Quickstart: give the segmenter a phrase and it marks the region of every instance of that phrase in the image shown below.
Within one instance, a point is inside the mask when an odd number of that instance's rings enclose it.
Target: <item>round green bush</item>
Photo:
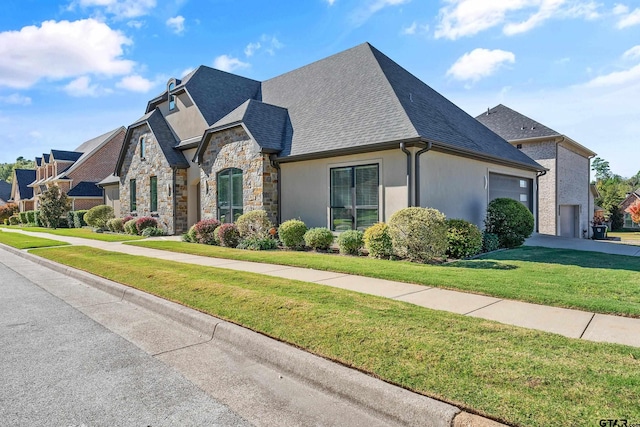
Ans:
[[[252,210],[241,215],[235,222],[241,237],[244,239],[253,238],[261,239],[269,236],[269,230],[274,226],[269,219],[267,212],[263,210]]]
[[[124,228],[123,219],[121,218],[113,218],[107,221],[107,228],[112,232],[116,233],[120,233],[124,232]]]
[[[81,228],[87,225],[86,220],[85,222],[84,217],[88,211],[89,210],[78,210],[73,212],[73,216],[74,226],[76,228]],[[125,222],[127,221],[123,221],[123,223]]]
[[[184,242],[195,243],[196,243],[195,236],[195,225],[194,223],[189,229],[187,233],[183,234],[182,239]]]
[[[115,217],[113,208],[110,206],[104,205],[100,205],[92,208],[88,210],[84,216],[84,221],[89,225],[96,228],[102,229],[106,229],[106,224],[108,220]]]
[[[318,250],[325,250],[329,249],[335,238],[332,232],[327,228],[310,228],[304,235],[304,240],[306,245],[313,249]]]
[[[448,219],[446,222],[448,227],[447,236],[448,244],[447,255],[456,259],[467,258],[475,255],[481,252],[483,240],[481,231],[476,225],[461,219]]]
[[[373,225],[365,230],[363,237],[365,247],[368,252],[370,257],[379,258],[388,258],[393,256],[393,247],[390,235],[389,236],[388,225],[382,222]]]
[[[229,223],[225,223],[218,227],[218,236],[221,247],[222,246],[233,248],[237,247],[240,241],[240,235],[236,225]]]
[[[363,246],[363,232],[358,230],[348,230],[341,233],[338,237],[338,243],[339,249],[341,254],[358,255]]]
[[[131,219],[125,223],[123,227],[126,234],[137,235],[138,233],[136,226],[136,219],[134,218],[135,219]]]
[[[202,220],[198,222],[193,226],[194,232],[193,236],[194,242],[202,244],[213,245],[217,245],[218,241],[217,237],[216,230],[220,225],[220,222],[216,219],[212,218],[208,218]]]
[[[243,240],[238,244],[237,248],[241,249],[256,250],[270,250],[277,249],[278,245],[276,240],[270,237],[266,237],[260,238],[256,237],[253,237]]]
[[[399,210],[391,216],[388,224],[394,252],[398,256],[412,261],[425,262],[444,257],[447,249],[447,227],[444,214],[435,209],[429,208],[411,207]]]
[[[488,233],[484,230],[482,234],[483,241],[482,248],[482,252],[490,252],[498,250],[500,247],[500,242],[498,237],[496,234]]]
[[[162,228],[154,227],[145,227],[141,233],[142,237],[164,236],[166,234]]]
[[[500,243],[500,248],[512,248],[517,247],[523,244],[525,239],[533,233],[534,227],[534,218],[532,213],[521,203],[515,200],[508,198],[497,198],[490,202],[487,209],[487,213],[485,221],[485,231],[497,235]]]
[[[308,229],[303,221],[296,219],[291,219],[282,223],[278,229],[278,234],[281,241],[287,248],[296,249],[303,247],[305,243],[304,236]]]
[[[12,215],[9,219],[10,225],[18,225],[20,222],[19,216],[17,215]]]

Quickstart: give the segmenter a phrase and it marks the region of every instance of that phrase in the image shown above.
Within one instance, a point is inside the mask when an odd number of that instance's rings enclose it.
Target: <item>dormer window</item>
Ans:
[[[140,147],[140,158],[143,159],[145,158],[146,154],[146,141],[144,136],[142,136],[139,141]]]
[[[168,87],[168,91],[169,109],[170,111],[175,109],[175,95],[171,94],[171,92],[174,88],[175,90],[175,82],[172,81],[169,85]]]

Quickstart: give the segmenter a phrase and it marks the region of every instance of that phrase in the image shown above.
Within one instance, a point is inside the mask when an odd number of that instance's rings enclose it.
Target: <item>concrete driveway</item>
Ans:
[[[634,256],[640,256],[640,246],[617,243],[609,241],[585,239],[571,238],[539,234],[534,234],[524,242],[524,246],[536,246],[550,248],[570,249],[575,250],[598,252],[608,254]]]

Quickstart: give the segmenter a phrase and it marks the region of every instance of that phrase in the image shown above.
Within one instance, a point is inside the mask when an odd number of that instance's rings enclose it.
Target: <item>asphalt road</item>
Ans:
[[[11,426],[244,426],[250,424],[225,406],[206,394],[178,372],[33,283],[0,262],[0,426]]]

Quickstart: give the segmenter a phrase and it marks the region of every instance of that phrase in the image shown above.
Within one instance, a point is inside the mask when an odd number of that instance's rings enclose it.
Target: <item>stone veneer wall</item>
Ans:
[[[522,144],[521,151],[544,167],[549,169],[545,175],[539,178],[538,183],[538,231],[542,234],[557,235],[557,191],[556,187],[557,173],[556,145],[555,141],[543,141],[545,142],[527,143]]]
[[[132,213],[139,217],[152,216],[158,220],[159,226],[163,227],[168,234],[175,234],[183,232],[186,225],[186,212],[183,220],[174,225],[174,196],[181,200],[183,191],[180,186],[176,184],[177,194],[174,195],[174,173],[148,126],[144,125],[133,130],[122,167],[120,173],[120,215],[123,217]],[[150,212],[150,176],[157,176],[157,186],[158,208],[157,212]],[[130,208],[130,179],[136,179],[136,198],[137,210],[133,213]],[[144,160],[140,156],[140,146],[139,141],[141,136],[145,136],[146,146]],[[176,177],[181,176],[184,172],[177,170]]]
[[[237,168],[243,170],[243,211],[247,212],[252,210],[265,209],[274,225],[277,221],[278,200],[277,187],[277,170],[271,166],[268,154],[262,153],[258,144],[249,137],[242,127],[239,126],[214,135],[203,154],[201,166],[201,201],[203,218],[217,218],[217,173],[227,168]]]

